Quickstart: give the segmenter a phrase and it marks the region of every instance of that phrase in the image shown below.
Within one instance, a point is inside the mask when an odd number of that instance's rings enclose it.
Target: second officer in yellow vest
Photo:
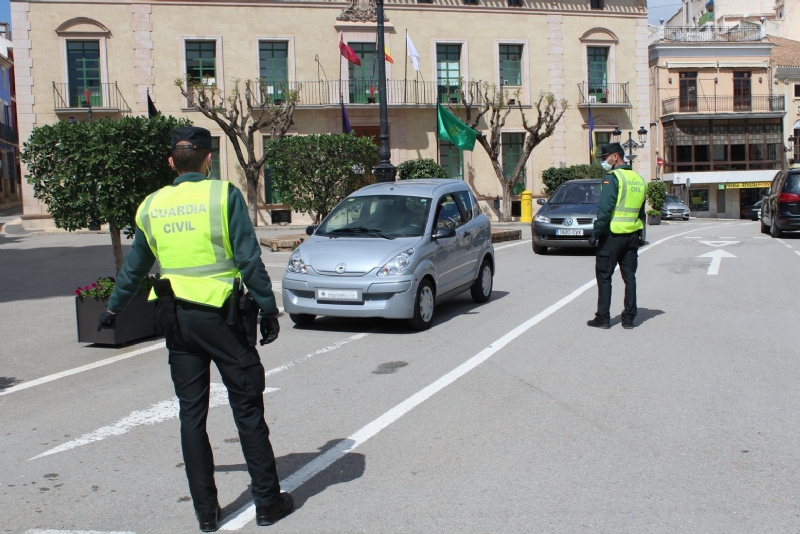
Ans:
[[[262,344],[273,342],[279,334],[278,312],[270,280],[261,259],[261,252],[242,194],[228,182],[208,179],[211,163],[211,135],[205,128],[183,127],[173,131],[171,166],[180,174],[174,183],[148,196],[138,209],[134,242],[120,272],[106,311],[100,316],[100,327],[114,328],[117,314],[127,306],[157,259],[160,263],[162,279],[149,298],[158,299],[157,321],[165,331],[173,384],[180,404],[181,440],[186,473],[200,531],[216,531],[219,525],[220,510],[214,478],[214,460],[206,429],[210,392],[210,362],[214,362],[220,372],[234,416],[251,481],[251,491],[256,508],[256,520],[259,525],[270,525],[293,510],[293,498],[287,493],[281,493],[275,460],[264,415],[265,372],[255,345],[255,320],[245,323],[232,319],[231,307],[239,300],[251,310],[256,303],[261,310]],[[243,280],[251,297],[237,298],[235,290]]]
[[[610,328],[611,280],[615,269],[618,264],[625,285],[624,308],[621,318],[623,328],[629,329],[634,327],[634,320],[637,314],[636,291],[636,273],[638,260],[639,237],[644,227],[645,213],[645,198],[646,182],[628,165],[624,164],[624,151],[619,143],[603,145],[601,157],[603,166],[608,173],[603,180],[596,221],[590,243],[597,243],[596,274],[598,289],[598,303],[595,318],[587,322],[589,326],[604,329]]]

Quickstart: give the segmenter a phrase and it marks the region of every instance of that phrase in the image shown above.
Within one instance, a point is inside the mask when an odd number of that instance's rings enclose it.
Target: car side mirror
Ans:
[[[538,198],[540,199],[537,199],[537,204],[540,205],[544,205],[547,203],[547,199],[542,198]]]
[[[440,228],[437,228],[436,232],[432,236],[432,240],[436,240],[443,239],[452,238],[456,236],[456,232],[454,228],[448,227],[444,227]]]
[[[313,235],[318,226],[315,225],[311,225],[306,227],[306,235],[310,235],[309,236]]]

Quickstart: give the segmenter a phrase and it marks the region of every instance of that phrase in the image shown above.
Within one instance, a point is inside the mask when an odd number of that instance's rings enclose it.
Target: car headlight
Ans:
[[[388,262],[378,271],[377,276],[392,276],[404,274],[408,269],[411,263],[412,258],[414,254],[414,249],[412,248],[398,254]]]
[[[551,222],[550,218],[547,217],[542,215],[537,215],[534,220],[535,222],[544,223],[549,223]]]
[[[307,274],[307,268],[302,258],[299,247],[294,252],[290,258],[287,267],[287,272],[298,273],[303,274]]]

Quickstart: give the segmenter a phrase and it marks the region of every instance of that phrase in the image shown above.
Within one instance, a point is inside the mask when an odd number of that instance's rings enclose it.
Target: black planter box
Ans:
[[[97,331],[99,315],[104,311],[109,298],[85,297],[75,297],[78,341],[82,343],[90,343],[110,345],[120,345],[144,338],[156,336],[154,325],[155,302],[147,302],[147,295],[136,295],[125,310],[120,313],[116,320],[116,328]]]

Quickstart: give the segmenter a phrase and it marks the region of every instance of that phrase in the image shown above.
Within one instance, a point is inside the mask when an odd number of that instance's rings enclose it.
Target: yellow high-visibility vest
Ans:
[[[174,186],[168,186],[148,196],[137,211],[136,223],[145,235],[152,251],[160,263],[162,277],[169,279],[176,298],[191,302],[221,308],[232,292],[234,280],[240,276],[229,237],[228,208],[229,183],[217,180],[205,180],[197,182],[184,182]],[[151,290],[150,300],[156,299],[155,292]]]
[[[642,178],[632,170],[622,169],[615,169],[614,174],[618,180],[618,189],[617,202],[613,212],[609,230],[615,234],[631,234],[643,228],[643,223],[639,216],[641,208],[645,201],[646,184]]]

